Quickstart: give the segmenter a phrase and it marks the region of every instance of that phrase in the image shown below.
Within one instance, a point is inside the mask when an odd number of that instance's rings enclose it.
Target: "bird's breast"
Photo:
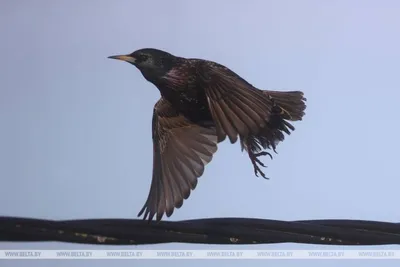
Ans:
[[[180,88],[162,87],[164,88],[159,88],[162,96],[171,103],[172,106],[179,112],[189,119],[194,122],[198,121],[209,120],[211,117],[205,97],[201,92],[187,88]]]
[[[165,99],[169,101],[174,108],[186,117],[194,122],[198,121],[207,120],[211,118],[204,90],[202,88],[198,88],[196,84],[196,76],[191,74],[190,70],[181,67],[172,69],[165,74],[157,85],[156,85]]]

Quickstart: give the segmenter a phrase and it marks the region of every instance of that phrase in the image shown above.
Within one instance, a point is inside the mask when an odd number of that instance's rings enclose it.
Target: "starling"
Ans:
[[[206,60],[179,57],[157,49],[145,48],[126,55],[109,56],[109,58],[126,61],[139,69],[146,80],[155,85],[160,92],[161,97],[155,105],[153,111],[152,128],[153,150],[153,171],[150,191],[146,202],[138,215],[151,221],[155,217],[159,222],[165,213],[168,218],[172,215],[174,208],[180,208],[197,184],[197,180],[203,173],[206,164],[212,160],[213,155],[217,150],[217,144],[228,138],[233,145],[239,137],[242,150],[246,151],[254,168],[255,175],[266,178],[260,167],[265,165],[258,158],[264,155],[272,156],[266,149],[275,151],[277,143],[284,140],[284,133],[288,134],[295,129],[288,121],[297,121],[302,119],[306,106],[302,91],[291,91],[285,92],[261,90],[252,85],[228,68],[218,63]]]

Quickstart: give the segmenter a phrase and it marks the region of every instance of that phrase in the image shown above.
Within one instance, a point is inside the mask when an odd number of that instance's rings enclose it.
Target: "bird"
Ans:
[[[204,59],[180,57],[159,49],[151,48],[141,48],[129,54],[111,56],[107,58],[125,61],[135,66],[146,80],[154,85],[160,91],[160,98],[153,107],[152,128],[153,154],[153,168],[151,184],[147,199],[137,216],[149,221],[161,221],[164,215],[170,217],[175,209],[180,208],[196,187],[199,177],[203,174],[205,167],[212,159],[217,150],[218,144],[227,138],[233,144],[240,140],[241,151],[246,151],[253,166],[255,175],[268,179],[260,167],[266,167],[259,157],[268,155],[272,159],[271,149],[276,153],[276,146],[280,142],[296,128],[289,121],[300,121],[305,114],[306,100],[302,91],[284,91],[262,90],[252,85],[232,70],[216,62]]]

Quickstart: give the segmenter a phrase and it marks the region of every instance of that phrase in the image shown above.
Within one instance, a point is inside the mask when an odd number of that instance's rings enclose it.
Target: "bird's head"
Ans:
[[[108,58],[120,60],[125,61],[137,67],[142,73],[146,79],[150,80],[153,78],[159,77],[163,75],[172,68],[175,61],[176,57],[171,54],[161,50],[150,48],[146,48],[137,50],[130,54],[124,55],[109,56]]]

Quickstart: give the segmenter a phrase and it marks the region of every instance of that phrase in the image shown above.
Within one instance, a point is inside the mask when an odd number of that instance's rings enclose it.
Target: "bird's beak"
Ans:
[[[125,61],[131,63],[135,63],[136,60],[137,59],[129,55],[117,55],[113,56],[110,56],[107,58],[114,59]]]

